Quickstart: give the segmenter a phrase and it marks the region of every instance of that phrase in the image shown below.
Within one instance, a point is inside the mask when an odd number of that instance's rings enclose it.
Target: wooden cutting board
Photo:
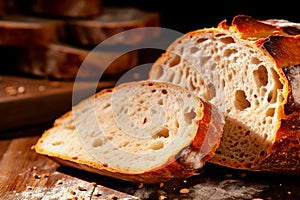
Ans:
[[[0,166],[0,199],[11,200],[19,200],[23,199],[32,200],[42,199],[46,200],[51,199],[98,199],[106,199],[123,198],[134,199],[133,196],[117,190],[100,185],[95,182],[85,180],[65,173],[59,169],[59,165],[53,161],[35,153],[30,149],[38,137],[25,137],[11,140],[4,140],[0,141],[0,159],[1,157]]]
[[[278,199],[291,200],[300,199],[300,190],[299,177],[253,172],[242,171],[225,168],[211,164],[207,164],[199,173],[192,177],[187,179],[173,180],[163,184],[146,185],[118,180],[67,167],[61,166],[52,160],[44,156],[36,154],[30,147],[37,141],[38,136],[23,137],[4,140],[0,140],[0,199],[7,200],[44,200],[53,199],[57,200],[76,199],[105,199],[109,200],[114,199],[121,199],[125,200],[138,199],[193,199],[226,200],[224,199],[241,200],[245,199],[268,200]],[[35,134],[39,134],[38,130]]]

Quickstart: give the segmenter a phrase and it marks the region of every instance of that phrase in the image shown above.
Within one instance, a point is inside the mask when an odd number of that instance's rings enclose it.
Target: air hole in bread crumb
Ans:
[[[250,135],[250,131],[249,130],[245,132],[245,136],[249,136]]]
[[[255,57],[254,57],[252,58],[251,59],[251,63],[257,65],[259,65],[262,61]]]
[[[226,49],[224,52],[224,56],[226,57],[230,57],[231,55],[236,53],[238,51],[234,49]]]
[[[163,99],[158,99],[157,103],[159,104],[157,105],[163,105]]]
[[[220,33],[215,35],[216,38],[221,37],[225,37],[227,35]]]
[[[193,119],[196,117],[196,114],[194,110],[191,110],[191,111],[184,114],[185,120],[188,124],[191,124]]]
[[[208,38],[199,38],[199,40],[198,38],[196,42],[198,43],[202,43],[208,40]]]
[[[215,84],[209,83],[207,87],[208,89],[209,96],[209,100],[213,99],[216,95],[216,89],[214,85]]]
[[[142,104],[144,103],[144,100],[139,100],[139,103]]]
[[[179,64],[181,60],[179,56],[174,54],[173,59],[169,61],[169,67],[173,67]]]
[[[234,39],[231,37],[222,37],[224,38],[220,38],[220,41],[224,43],[225,44],[235,43]],[[216,35],[216,37],[220,37],[222,35],[220,34],[218,35]]]
[[[177,128],[179,128],[180,125],[178,121],[176,119],[175,126]]]
[[[274,91],[270,91],[268,95],[268,98],[267,99],[269,103],[276,103],[277,97],[277,92],[275,89]]]
[[[169,136],[169,132],[168,128],[165,127],[163,128],[157,133],[153,135],[152,134],[152,138],[156,139],[157,138],[163,137],[164,138],[168,138]]]
[[[163,148],[164,147],[164,143],[161,141],[156,141],[150,145],[150,149],[154,150],[158,150]]]
[[[199,49],[196,47],[191,47],[190,50],[191,55],[192,54],[196,53]]]
[[[63,143],[63,141],[55,141],[51,143],[53,144],[51,145],[56,146],[64,144]]]
[[[124,142],[119,144],[118,146],[119,148],[123,148],[127,146],[128,146],[129,142],[130,141],[124,141]]]
[[[103,142],[101,138],[97,138],[93,140],[92,146],[95,148],[103,145]]]
[[[108,103],[109,104],[105,104],[105,106],[103,107],[103,111],[104,110],[110,107],[112,105]]]
[[[253,71],[253,75],[254,81],[257,87],[266,86],[268,82],[268,72],[265,66],[262,65],[258,67],[258,69]]]
[[[206,64],[211,58],[210,56],[203,56],[201,59],[201,64],[202,66]]]
[[[269,117],[273,117],[275,113],[275,108],[269,108],[266,113],[266,116]]]
[[[243,110],[251,106],[250,102],[247,99],[247,97],[244,91],[242,90],[237,90],[235,93],[235,98],[234,105],[237,110]]]
[[[260,154],[260,156],[264,156],[265,155],[265,151],[261,151]]]
[[[145,117],[143,121],[143,125],[144,124],[147,122],[147,118]]]

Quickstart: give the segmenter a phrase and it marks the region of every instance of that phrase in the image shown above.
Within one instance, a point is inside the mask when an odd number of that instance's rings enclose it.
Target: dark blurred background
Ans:
[[[219,1],[207,0],[203,1],[181,0],[177,1],[163,0],[121,0],[103,0],[103,5],[114,6],[131,6],[151,11],[158,11],[161,15],[161,19],[162,27],[176,30],[182,32],[186,32],[201,28],[215,26],[221,21],[225,19],[229,21],[237,14],[246,14],[257,18],[264,19],[277,18],[289,20],[295,22],[300,22],[300,13],[299,8],[295,1],[285,0],[274,1],[252,0],[235,0]]]

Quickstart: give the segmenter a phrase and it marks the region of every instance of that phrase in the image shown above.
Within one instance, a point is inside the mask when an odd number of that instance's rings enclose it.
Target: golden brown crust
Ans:
[[[242,40],[243,39],[252,40],[256,40],[262,38],[266,38],[270,36],[271,35],[288,35],[284,32],[282,27],[276,27],[272,25],[264,23],[250,16],[243,15],[239,15],[235,17],[234,18],[231,26],[237,30],[241,35]]]
[[[267,50],[267,51],[275,60],[278,68],[283,68],[295,65],[299,65],[300,61],[300,50],[299,52],[300,46],[300,35],[295,35],[297,36],[269,36],[269,38],[263,42],[262,47]]]

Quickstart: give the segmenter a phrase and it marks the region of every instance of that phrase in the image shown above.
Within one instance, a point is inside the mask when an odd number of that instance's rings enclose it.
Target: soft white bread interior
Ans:
[[[280,27],[276,20],[266,21],[260,21],[248,16],[235,16],[232,25],[227,25],[225,21],[220,23],[218,27],[208,28],[190,32],[177,39],[155,63],[150,71],[150,80],[155,80],[171,82],[192,91],[196,95],[216,105],[226,116],[224,131],[220,145],[211,161],[211,162],[235,168],[283,172],[300,174],[299,142],[300,138],[299,119],[299,86],[299,81],[296,81],[299,76],[300,52],[300,45],[299,30],[295,27]],[[288,74],[293,71],[294,76]]]
[[[121,84],[111,89],[105,89],[75,106],[72,110],[56,120],[54,126],[45,132],[33,147],[36,152],[57,159],[63,163],[86,170],[129,181],[148,183],[157,183],[166,181],[173,178],[188,177],[203,166],[207,160],[212,157],[219,144],[225,119],[216,107],[200,99],[187,90],[170,83],[147,81],[140,81]]]

